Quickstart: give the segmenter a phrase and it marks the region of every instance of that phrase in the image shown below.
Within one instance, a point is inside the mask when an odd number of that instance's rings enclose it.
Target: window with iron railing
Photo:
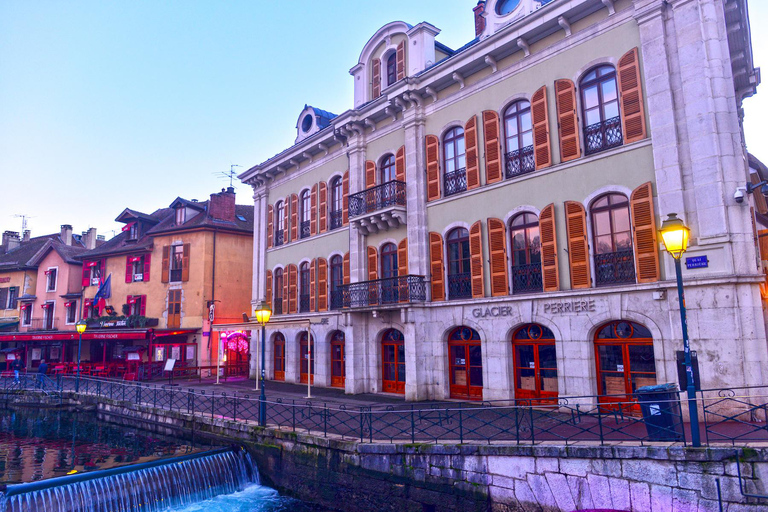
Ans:
[[[275,301],[273,305],[273,310],[275,315],[279,315],[283,313],[283,300],[282,296],[275,296]]]
[[[472,296],[471,281],[471,273],[467,272],[468,273],[448,274],[448,299],[451,300],[469,298]]]
[[[284,230],[280,229],[282,230],[275,230],[274,237],[274,246],[280,246],[284,244]]]
[[[330,298],[330,309],[335,310],[343,308],[343,293],[341,289],[335,289],[331,291]]]
[[[506,152],[505,173],[506,178],[508,179],[535,171],[535,164],[533,147],[532,145],[507,153]]]
[[[310,295],[308,294],[301,294],[299,298],[299,312],[304,313],[309,312],[310,310]]]
[[[399,303],[422,302],[426,300],[426,283],[424,276],[407,275],[349,284],[340,286],[342,308],[367,307]],[[335,300],[332,293],[332,308]]]
[[[341,210],[336,210],[334,211],[330,211],[329,216],[330,216],[329,223],[329,229],[333,230],[341,227],[343,223],[343,216]]]
[[[532,264],[512,266],[512,278],[513,294],[533,293],[542,291],[542,281],[541,262]]]
[[[404,182],[393,180],[352,195],[349,198],[349,216],[353,217],[370,213],[392,206],[406,206],[406,185]]]
[[[580,82],[584,128],[585,154],[588,155],[619,146],[623,143],[618,93],[615,67],[608,65],[601,65],[591,70]]]
[[[460,193],[467,190],[466,168],[461,168],[452,172],[448,172],[444,174],[444,196],[449,196]]]
[[[585,154],[588,155],[616,147],[622,146],[623,142],[621,119],[620,117],[615,117],[601,122],[590,125],[585,128],[584,132],[585,146],[586,144]]]
[[[308,220],[306,221],[302,221],[300,224],[300,237],[301,239],[310,237],[310,221]]]
[[[633,250],[631,249],[608,253],[596,254],[594,257],[596,280],[595,278],[596,286],[607,286],[619,284],[635,284],[635,267]]]

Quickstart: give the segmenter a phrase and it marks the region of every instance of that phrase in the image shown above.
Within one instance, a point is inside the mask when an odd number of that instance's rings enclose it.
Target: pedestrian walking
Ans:
[[[11,368],[14,373],[14,384],[20,384],[20,373],[24,368],[23,362],[20,357],[16,356],[16,357],[11,364]]]
[[[45,360],[41,360],[40,364],[38,368],[37,381],[37,387],[43,388],[44,383],[44,379],[47,372],[48,366]]]

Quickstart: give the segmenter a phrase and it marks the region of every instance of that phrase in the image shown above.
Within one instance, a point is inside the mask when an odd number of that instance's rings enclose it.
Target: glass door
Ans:
[[[405,370],[405,360],[404,339],[401,332],[393,329],[385,332],[382,342],[382,374],[383,384],[382,388],[384,392],[404,394],[405,390],[406,375]]]
[[[331,386],[334,387],[344,388],[345,384],[345,367],[344,334],[338,330],[333,336],[331,344]]]

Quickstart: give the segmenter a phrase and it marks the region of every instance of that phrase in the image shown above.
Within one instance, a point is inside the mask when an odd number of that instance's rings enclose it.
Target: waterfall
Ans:
[[[8,486],[5,493],[0,496],[0,512],[121,512],[138,511],[145,512],[162,511],[242,490],[248,483],[259,483],[258,470],[245,449],[234,450],[218,450],[129,466],[67,476],[29,483]]]

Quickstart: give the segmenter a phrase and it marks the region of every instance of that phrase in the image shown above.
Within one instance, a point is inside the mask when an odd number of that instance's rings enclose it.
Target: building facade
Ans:
[[[677,358],[683,346],[673,260],[665,253],[657,229],[669,213],[677,213],[692,230],[684,272],[692,349],[697,351],[702,388],[764,384],[768,366],[765,320],[760,284],[765,281],[756,247],[752,194],[741,194],[750,175],[741,127],[742,100],[756,91],[760,71],[753,68],[746,0],[551,0],[491,0],[466,7],[467,23],[474,21],[477,38],[455,51],[436,41],[440,30],[429,24],[387,23],[370,38],[350,72],[354,81],[354,107],[339,116],[308,106],[299,115],[296,144],[239,176],[254,188],[253,304],[266,298],[279,325],[268,328],[266,375],[277,380],[305,383],[311,373],[315,385],[343,387],[347,393],[386,392],[403,394],[406,400],[543,398],[594,395],[624,397],[642,385],[678,381]],[[301,323],[314,322],[311,341]]]

